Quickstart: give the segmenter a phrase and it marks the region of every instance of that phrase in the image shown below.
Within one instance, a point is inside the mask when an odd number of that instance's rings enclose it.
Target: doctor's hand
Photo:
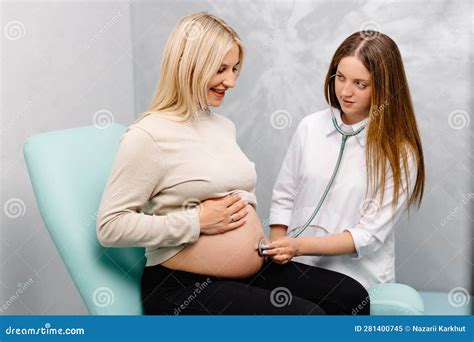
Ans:
[[[268,243],[263,253],[271,258],[272,261],[279,264],[285,264],[289,262],[295,256],[299,255],[299,239],[286,236]]]

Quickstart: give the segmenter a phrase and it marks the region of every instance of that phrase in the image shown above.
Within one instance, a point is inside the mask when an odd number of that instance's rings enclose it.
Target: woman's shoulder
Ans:
[[[331,115],[329,108],[327,109],[321,110],[307,115],[301,120],[301,124],[305,125],[309,125],[317,123],[327,122],[328,119],[330,119]]]
[[[297,132],[304,133],[309,130],[315,131],[320,130],[325,127],[327,127],[327,122],[330,122],[331,114],[329,109],[321,110],[320,111],[314,112],[303,117],[299,124],[297,128]]]
[[[131,125],[127,127],[127,130],[137,129],[141,130],[145,132],[149,135],[156,141],[159,139],[162,139],[167,136],[174,136],[179,135],[179,132],[185,130],[186,124],[182,123],[177,120],[174,120],[171,115],[167,115],[160,113],[149,113],[138,118]]]

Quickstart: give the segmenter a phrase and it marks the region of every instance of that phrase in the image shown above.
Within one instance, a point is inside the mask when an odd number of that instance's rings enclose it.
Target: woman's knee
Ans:
[[[362,284],[353,278],[347,277],[344,282],[344,290],[343,292],[345,295],[344,301],[346,302],[346,306],[350,308],[351,312],[347,314],[354,315],[370,315],[370,297],[368,292]]]

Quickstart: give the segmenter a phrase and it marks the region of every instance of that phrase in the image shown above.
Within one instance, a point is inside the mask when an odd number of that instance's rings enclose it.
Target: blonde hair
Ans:
[[[143,113],[135,122],[136,123],[150,114],[157,114],[168,115],[173,120],[181,122],[187,122],[198,117],[200,112],[208,111],[207,97],[208,93],[208,85],[211,79],[217,72],[226,54],[232,47],[234,43],[238,45],[239,51],[240,70],[243,62],[244,54],[243,44],[237,34],[224,20],[205,12],[200,12],[182,18],[174,28],[169,37],[164,50],[159,81],[152,101],[147,111]]]

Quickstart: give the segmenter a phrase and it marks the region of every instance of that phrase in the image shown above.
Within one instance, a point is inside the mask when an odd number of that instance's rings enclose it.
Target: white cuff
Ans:
[[[271,209],[270,212],[269,221],[269,225],[278,224],[289,226],[291,221],[292,214],[292,210],[282,209]]]
[[[351,235],[353,239],[356,251],[356,252],[350,255],[351,259],[358,260],[370,253],[371,247],[373,247],[373,243],[375,243],[375,239],[372,234],[367,231],[357,227],[343,230],[348,231]]]

